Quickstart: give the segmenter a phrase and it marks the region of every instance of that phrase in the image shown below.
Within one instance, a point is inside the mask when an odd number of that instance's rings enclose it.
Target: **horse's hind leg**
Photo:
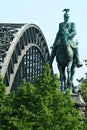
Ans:
[[[58,65],[60,77],[61,89],[61,91],[65,91],[66,80],[65,71],[65,67],[61,66],[63,65]]]
[[[73,80],[75,72],[75,64],[73,64],[71,70],[71,79],[70,77],[72,84],[72,88],[74,91],[74,87]]]
[[[70,78],[73,83],[74,72],[75,74],[75,68],[73,66],[71,69],[71,78]]]

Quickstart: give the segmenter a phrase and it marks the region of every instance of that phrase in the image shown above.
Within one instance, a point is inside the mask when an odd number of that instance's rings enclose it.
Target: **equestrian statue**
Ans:
[[[69,13],[70,9],[65,9],[63,10],[64,12],[64,22],[60,23],[59,25],[59,29],[56,35],[56,37],[52,47],[51,46],[52,51],[51,49],[50,63],[50,67],[52,67],[52,62],[53,64],[54,57],[56,57],[56,59],[59,71],[61,87],[61,91],[65,91],[68,88],[73,89],[73,78],[75,71],[75,67],[80,68],[78,67],[82,67],[82,64],[79,59],[78,44],[78,42],[74,40],[74,38],[76,34],[76,32],[75,23],[71,22],[69,22],[69,16],[70,18]],[[67,71],[67,75],[66,73]]]

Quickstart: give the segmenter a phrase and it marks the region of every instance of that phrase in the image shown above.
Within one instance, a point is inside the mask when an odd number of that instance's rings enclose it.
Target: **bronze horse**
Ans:
[[[56,51],[55,56],[56,54],[56,59],[58,66],[60,76],[61,90],[62,91],[66,91],[64,90],[68,88],[73,89],[73,78],[75,71],[75,67],[76,65],[75,64],[73,51],[70,45],[71,44],[65,43],[61,43],[57,46],[56,47]],[[66,72],[67,70],[67,74],[66,76]],[[67,81],[66,79],[67,76]]]
[[[68,36],[68,32],[67,28],[62,27],[64,28],[62,28],[61,38],[56,41],[56,44],[53,45],[51,55],[50,64],[51,66],[55,55],[56,57],[56,59],[58,66],[60,76],[61,90],[63,91],[67,88],[71,88],[72,90],[73,84],[73,78],[75,71],[76,61],[75,61],[76,59],[74,55],[74,52],[71,46],[71,42],[74,42],[70,40],[68,40],[67,34]],[[67,74],[66,76],[66,72],[67,70]]]

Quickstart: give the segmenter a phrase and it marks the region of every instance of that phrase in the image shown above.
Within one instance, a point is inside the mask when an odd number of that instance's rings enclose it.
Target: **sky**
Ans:
[[[74,22],[76,25],[76,30],[77,34],[75,38],[76,39],[77,39],[79,43],[78,48],[79,46],[79,54],[80,60],[83,64],[83,67],[79,68],[76,68],[75,72],[74,83],[77,84],[76,79],[80,79],[80,78],[85,76],[85,73],[87,73],[87,66],[85,66],[84,59],[87,59],[87,47],[86,43],[87,33],[86,34],[87,28],[87,0],[48,0],[0,0],[0,23],[29,23],[29,24],[33,23],[37,25],[42,31],[46,39],[49,50],[51,53],[50,47],[52,46],[55,39],[56,34],[59,28],[59,23],[62,22],[63,22],[63,11],[61,11],[65,8],[69,8],[70,10],[70,21]],[[58,73],[57,65],[56,60],[54,60],[53,65],[54,73]]]

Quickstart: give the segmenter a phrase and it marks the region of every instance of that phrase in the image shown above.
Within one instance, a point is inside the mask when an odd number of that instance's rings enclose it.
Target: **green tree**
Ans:
[[[5,94],[5,98],[3,100],[4,102],[3,107],[3,111],[0,111],[0,130],[44,130],[82,130],[81,124],[79,120],[79,111],[78,111],[74,108],[74,104],[71,97],[69,92],[67,91],[64,93],[59,90],[58,78],[57,74],[56,74],[52,76],[50,74],[50,69],[49,64],[46,63],[43,68],[43,72],[41,77],[39,78],[37,77],[34,84],[31,84],[23,80],[19,88],[18,89],[17,93],[12,92],[8,95]],[[4,115],[4,118],[1,117]],[[2,92],[2,96],[3,98],[3,94]]]
[[[87,79],[82,79],[81,84],[80,82],[81,89],[81,93],[86,103],[87,103]]]

